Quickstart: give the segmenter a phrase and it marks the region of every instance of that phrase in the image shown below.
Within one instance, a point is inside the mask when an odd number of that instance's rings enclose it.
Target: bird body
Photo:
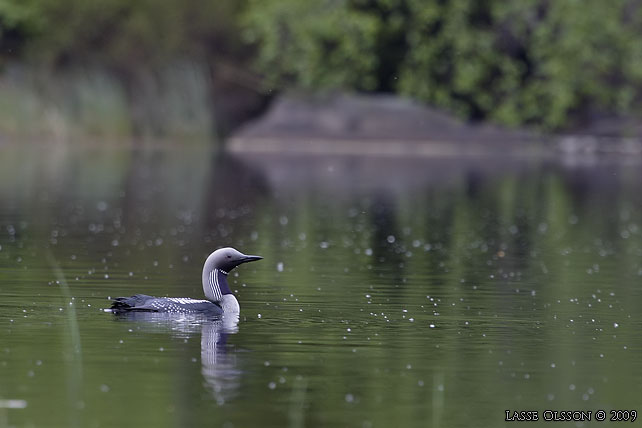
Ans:
[[[187,298],[174,298],[158,297],[142,294],[138,294],[130,297],[119,297],[114,300],[111,307],[112,312],[143,311],[154,312],[183,313],[205,313],[213,315],[222,315],[223,312],[222,307],[210,301]]]
[[[203,269],[202,278],[202,285],[206,300],[178,297],[156,297],[142,294],[138,294],[130,297],[119,297],[114,300],[111,307],[112,313],[119,313],[136,311],[159,312],[186,314],[200,313],[215,316],[229,314],[236,314],[240,313],[240,306],[236,298],[232,293],[227,282],[228,273],[237,266],[243,263],[259,260],[263,257],[243,254],[230,247],[216,250],[206,259]]]

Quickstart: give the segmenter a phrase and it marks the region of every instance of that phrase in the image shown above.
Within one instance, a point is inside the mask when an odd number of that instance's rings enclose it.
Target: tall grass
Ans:
[[[210,102],[211,92],[207,68],[191,62],[180,62],[159,70],[138,73],[135,80],[126,81],[105,69],[87,67],[51,72],[18,64],[9,65],[0,76],[0,138],[16,139],[63,140],[101,139],[120,140],[134,137],[142,139],[170,139],[207,140],[213,135],[214,123]]]

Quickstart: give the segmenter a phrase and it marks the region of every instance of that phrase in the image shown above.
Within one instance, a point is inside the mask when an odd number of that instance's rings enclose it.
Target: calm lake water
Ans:
[[[606,422],[565,423],[561,426],[607,425],[611,409],[642,411],[642,174],[639,162],[566,165],[546,162],[332,159],[255,159],[251,162],[192,148],[146,152],[117,149],[0,146],[0,427],[218,426],[223,427],[390,426],[484,427],[505,425],[506,411],[537,410],[542,420],[544,410],[605,410]],[[242,307],[239,325],[187,316],[118,317],[103,311],[111,297],[137,293],[202,298],[201,267],[208,253],[223,245],[266,257],[263,261],[239,267],[229,278]]]

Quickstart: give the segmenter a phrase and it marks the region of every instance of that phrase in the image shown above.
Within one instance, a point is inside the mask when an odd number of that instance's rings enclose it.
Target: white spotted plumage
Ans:
[[[206,303],[212,303],[207,300],[186,298],[175,298],[173,297],[169,298],[155,299],[150,302],[150,305],[153,309],[171,313],[195,313],[200,311],[195,308],[190,307],[190,305],[194,305]]]
[[[206,303],[210,302],[207,300],[203,300],[188,298],[177,298],[171,297],[173,298],[167,298],[165,299],[175,303],[182,304],[190,304],[202,303]]]

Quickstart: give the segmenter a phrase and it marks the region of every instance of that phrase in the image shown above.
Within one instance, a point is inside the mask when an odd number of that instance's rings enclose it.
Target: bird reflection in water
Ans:
[[[191,337],[200,332],[201,336],[201,371],[206,389],[210,392],[218,404],[224,404],[237,396],[240,388],[242,371],[237,367],[237,360],[235,352],[228,352],[231,348],[227,345],[228,335],[238,333],[238,314],[220,317],[209,317],[199,314],[177,314],[140,311],[117,314],[116,319],[121,321],[140,322],[139,331],[157,331],[162,330],[171,333],[173,337],[182,338]]]

